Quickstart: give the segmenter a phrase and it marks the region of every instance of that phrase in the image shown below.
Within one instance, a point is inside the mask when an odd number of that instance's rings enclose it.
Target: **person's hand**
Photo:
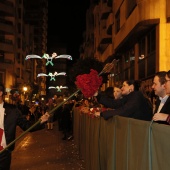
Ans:
[[[155,113],[152,119],[155,121],[166,121],[168,116],[168,114],[160,113]]]
[[[93,96],[98,96],[98,91],[96,91]]]
[[[85,113],[89,113],[89,107],[83,107],[82,105],[81,110],[81,112]]]
[[[50,116],[48,112],[45,113],[45,114],[40,117],[41,121],[41,123],[43,123],[47,121]]]
[[[100,117],[100,112],[96,112],[94,113],[95,117]]]

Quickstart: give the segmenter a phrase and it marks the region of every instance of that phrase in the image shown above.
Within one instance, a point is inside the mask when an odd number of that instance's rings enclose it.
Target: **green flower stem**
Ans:
[[[41,122],[41,119],[40,119],[29,128],[20,135],[14,140],[10,143],[2,150],[1,149],[0,154],[10,147],[12,145],[18,140],[22,137],[28,132],[36,126]],[[59,104],[47,113],[52,114],[53,114],[53,112],[59,108],[61,106],[67,101],[70,99],[80,91],[80,89],[77,90],[77,91],[72,94],[64,101]]]
[[[4,149],[0,151],[0,154],[7,149],[12,145],[23,136],[37,125],[41,122],[41,119],[39,120],[29,128],[25,131],[13,141],[7,145]],[[61,106],[67,101],[70,99],[81,90],[79,89],[71,95],[64,101],[62,102],[51,110],[50,109],[49,114],[54,114],[52,113],[56,110]],[[114,63],[114,59],[111,63],[106,64],[102,71],[98,74],[100,76],[101,74],[110,72],[110,71],[113,67]]]

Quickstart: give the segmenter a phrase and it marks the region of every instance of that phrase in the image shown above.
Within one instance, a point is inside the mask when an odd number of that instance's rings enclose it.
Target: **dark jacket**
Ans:
[[[98,103],[102,104],[104,107],[109,108],[116,109],[124,105],[125,104],[127,99],[126,98],[116,99],[106,96],[108,95],[102,94],[101,93],[96,97],[98,102]]]
[[[128,94],[130,95],[124,96],[124,104],[120,107],[114,110],[111,110],[105,111],[101,113],[101,117],[102,117],[106,120],[116,115],[133,118],[137,119],[142,120],[150,121],[151,120],[153,115],[153,111],[152,106],[149,100],[143,96],[143,94],[139,91],[135,91]]]
[[[33,125],[32,124],[32,123],[25,118],[25,116],[22,116],[22,115],[19,109],[14,105],[6,103],[4,103],[5,112],[4,119],[4,128],[6,140],[7,145],[13,141],[14,139],[15,141],[16,127],[17,126],[18,126],[23,130],[25,131],[26,130]],[[32,131],[39,130],[37,129],[42,129],[43,127],[42,125],[38,125],[38,126],[31,130]],[[13,144],[7,149],[11,151],[14,150],[15,145]]]
[[[165,103],[160,111],[160,113],[170,114],[170,97],[168,97]],[[155,109],[154,113],[157,113],[157,111],[159,107],[161,101],[160,101],[159,97],[157,97],[155,103]],[[168,125],[170,124],[165,121],[156,121],[157,123],[164,124],[168,124]]]

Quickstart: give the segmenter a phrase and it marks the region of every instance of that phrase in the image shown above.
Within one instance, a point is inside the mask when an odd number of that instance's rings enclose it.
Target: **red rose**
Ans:
[[[92,97],[94,94],[98,89],[102,83],[102,77],[100,77],[98,76],[98,72],[95,70],[91,69],[89,74],[78,75],[76,78],[76,82],[75,83],[79,89],[80,89],[84,96],[84,97],[89,98],[87,97]]]

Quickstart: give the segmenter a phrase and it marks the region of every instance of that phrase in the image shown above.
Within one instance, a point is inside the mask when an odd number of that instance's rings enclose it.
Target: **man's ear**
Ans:
[[[134,85],[130,85],[129,88],[130,86],[131,91],[134,91]]]
[[[165,84],[166,83],[162,84],[162,85],[165,90]]]

